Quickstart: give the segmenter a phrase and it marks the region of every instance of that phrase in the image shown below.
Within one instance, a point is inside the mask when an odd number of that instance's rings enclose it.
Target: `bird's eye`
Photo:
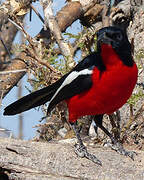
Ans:
[[[121,41],[123,38],[121,33],[117,33],[119,34],[116,34],[116,39],[119,41]]]

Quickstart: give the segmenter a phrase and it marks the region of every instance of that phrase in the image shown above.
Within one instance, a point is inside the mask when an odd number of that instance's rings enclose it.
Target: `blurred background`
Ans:
[[[44,114],[41,110],[41,108],[38,108],[30,110],[19,115],[9,116],[3,116],[3,112],[5,107],[11,103],[15,101],[21,97],[28,94],[29,93],[28,89],[32,90],[30,83],[26,82],[28,78],[26,74],[15,87],[8,93],[4,99],[3,98],[2,105],[0,111],[0,127],[5,128],[11,131],[12,132],[14,137],[24,139],[32,139],[36,134],[36,128],[32,128],[36,125],[39,124],[41,119],[44,115]],[[33,12],[32,15],[32,19],[30,22],[30,13],[27,13],[27,14],[24,19],[25,29],[30,36],[34,37],[39,33],[43,26],[43,24],[37,15]],[[65,5],[65,1],[64,0],[58,1],[55,0],[53,4],[53,9],[55,14]],[[77,20],[71,27],[67,29],[67,32],[72,32],[76,35],[81,29],[80,25]],[[22,32],[18,31],[14,40],[13,44],[18,45],[16,44],[21,44],[23,36]],[[36,2],[32,4],[43,17],[43,10],[40,4],[40,2]]]

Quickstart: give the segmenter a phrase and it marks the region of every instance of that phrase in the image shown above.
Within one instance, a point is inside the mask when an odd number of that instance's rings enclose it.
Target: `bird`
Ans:
[[[111,140],[113,145],[113,149],[120,153],[133,159],[133,151],[126,151],[123,147],[103,125],[102,122],[104,114],[111,114],[117,110],[125,104],[131,95],[137,81],[138,71],[136,64],[133,59],[131,45],[128,39],[126,31],[119,27],[113,26],[108,26],[101,29],[97,31],[97,51],[93,52],[77,64],[71,71],[67,73],[57,81],[51,85],[25,96],[13,103],[6,107],[4,111],[4,115],[14,115],[28,110],[35,107],[39,106],[48,102],[47,115],[60,101],[65,101],[67,104],[69,115],[69,121],[75,133],[78,142],[75,146],[75,153],[81,157],[85,157],[90,160],[97,164],[102,165],[101,161],[94,155],[89,153],[80,136],[80,133],[77,128],[77,119],[81,117],[81,116],[90,115],[94,116],[94,120],[97,126],[105,132],[109,136]]]

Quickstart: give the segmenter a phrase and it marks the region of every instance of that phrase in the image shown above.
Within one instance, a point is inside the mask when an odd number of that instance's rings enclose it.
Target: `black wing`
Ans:
[[[46,103],[46,102],[50,101],[49,107],[48,110],[49,111],[58,103],[63,100],[67,99],[75,95],[87,90],[91,87],[92,83],[91,79],[91,75],[87,74],[83,75],[80,75],[69,84],[66,85],[56,94],[57,90],[60,88],[67,77],[70,76],[71,73],[76,72],[80,72],[86,69],[91,69],[95,66],[97,66],[98,69],[103,69],[103,65],[99,54],[97,53],[93,53],[85,58],[72,69],[72,71],[71,71],[65,75],[59,80],[53,84],[40,90],[34,92],[22,98],[6,107],[5,110],[4,115],[13,115],[26,111],[30,109],[41,105]]]
[[[80,71],[85,69],[88,68],[95,66],[101,71],[104,71],[105,69],[105,65],[104,65],[100,54],[96,52],[95,52],[91,54],[86,57],[74,67],[72,71]]]
[[[14,115],[28,110],[41,105],[46,103],[46,102],[50,101],[53,96],[59,87],[63,82],[65,78],[66,75],[61,78],[61,79],[49,86],[39,90],[31,93],[31,94],[25,96],[18,100],[6,107],[4,111],[4,115]]]
[[[80,92],[85,92],[87,90],[91,88],[92,84],[92,82],[91,75],[81,75],[78,77],[69,84],[65,85],[56,95],[52,100],[51,102],[50,100],[50,103],[48,107],[48,112],[50,112],[55,106],[55,105],[64,100],[66,100],[76,95],[82,93]]]
[[[54,93],[54,98],[51,100],[48,108],[48,112],[49,112],[53,109],[55,105],[59,103],[60,101],[68,99],[87,90],[91,88],[92,84],[92,80],[91,77],[92,71],[94,67],[97,67],[98,70],[103,71],[105,70],[105,66],[104,66],[103,62],[99,53],[93,53],[91,54],[85,58],[79,63],[75,66],[71,72],[67,74],[66,78],[72,74],[74,72],[80,73],[79,74],[77,78],[76,78],[68,84],[67,84],[61,88],[59,92],[55,95]],[[91,70],[91,72],[90,74],[84,73],[80,74],[85,70]],[[60,85],[62,86],[62,84]]]

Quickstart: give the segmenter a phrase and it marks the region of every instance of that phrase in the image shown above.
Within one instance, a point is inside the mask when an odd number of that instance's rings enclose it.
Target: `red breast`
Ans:
[[[66,101],[68,102],[67,103],[69,111],[69,120],[70,122],[74,122],[81,116],[87,115],[106,114],[110,114],[117,110],[118,109],[127,102],[132,93],[132,92],[137,80],[137,76],[138,72],[135,62],[132,67],[124,65],[110,45],[103,45],[102,47],[102,51],[101,53],[103,61],[106,67],[105,71],[101,72],[95,67],[93,71],[92,78],[93,86],[89,90],[85,92],[75,96]]]

